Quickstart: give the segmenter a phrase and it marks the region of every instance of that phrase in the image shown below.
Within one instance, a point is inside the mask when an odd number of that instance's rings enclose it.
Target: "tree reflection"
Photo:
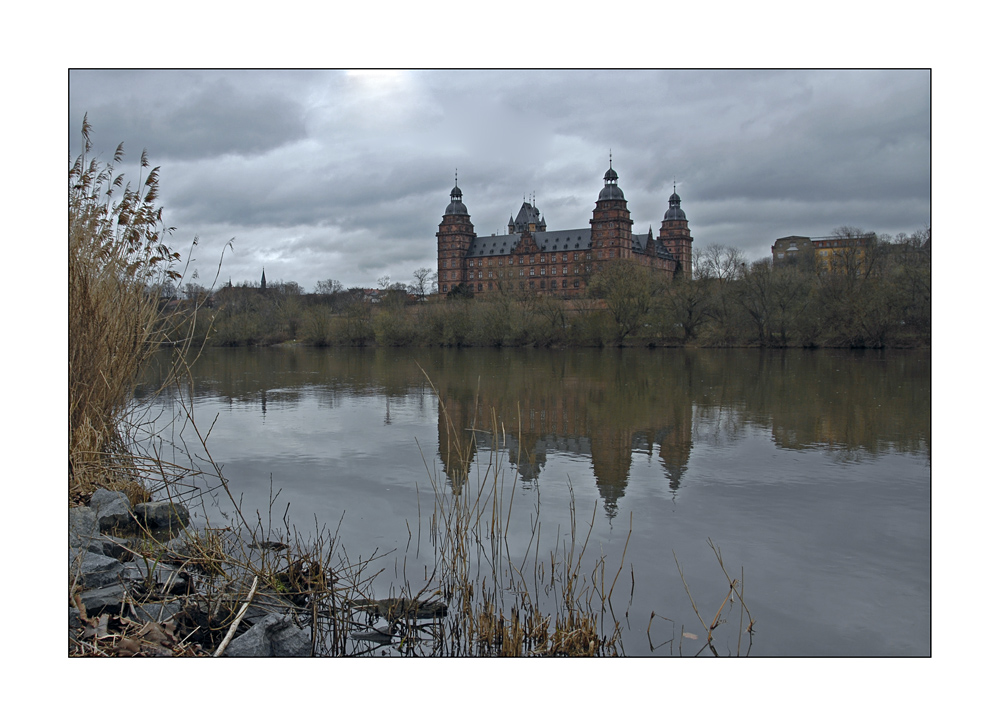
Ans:
[[[294,406],[306,395],[333,409],[352,396],[377,394],[385,406],[384,425],[392,423],[390,404],[416,394],[421,404],[438,391],[438,467],[457,492],[467,483],[477,457],[494,448],[502,453],[524,483],[544,486],[546,465],[558,453],[589,458],[597,488],[608,516],[613,518],[627,490],[634,454],[657,457],[665,488],[676,493],[683,488],[693,448],[704,438],[723,445],[741,439],[751,428],[768,431],[775,446],[785,449],[821,448],[837,458],[859,459],[891,451],[930,455],[929,353],[918,351],[619,350],[347,349],[274,349],[205,350],[194,366],[198,395],[213,395],[247,407]],[[140,390],[156,390],[157,376],[155,365]]]

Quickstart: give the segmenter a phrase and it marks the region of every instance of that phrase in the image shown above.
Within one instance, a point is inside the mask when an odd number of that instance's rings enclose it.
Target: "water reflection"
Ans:
[[[374,395],[384,399],[383,427],[392,426],[398,413],[414,405],[423,416],[436,388],[441,400],[437,412],[437,466],[456,490],[465,485],[478,458],[496,447],[524,483],[538,482],[553,455],[587,460],[608,517],[614,517],[627,490],[635,453],[657,462],[665,489],[675,493],[683,488],[695,443],[734,444],[753,430],[767,431],[776,447],[785,450],[822,449],[835,461],[856,461],[894,451],[930,456],[929,354],[921,352],[703,350],[547,351],[521,350],[323,350],[293,349],[206,350],[195,367],[197,395],[220,399],[231,407],[259,407],[262,420],[274,409],[297,406],[305,396],[326,408],[337,408],[350,398]],[[158,372],[154,369],[140,392],[155,390]],[[373,446],[378,446],[378,431],[371,432]]]

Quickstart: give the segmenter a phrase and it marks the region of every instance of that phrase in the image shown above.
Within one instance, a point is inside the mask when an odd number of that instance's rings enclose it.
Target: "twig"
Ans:
[[[704,622],[700,614],[686,582],[680,565],[675,552],[672,552],[681,578],[694,610],[701,623],[706,631],[709,642],[712,640],[712,631]]]
[[[259,577],[255,576],[249,593],[245,603],[242,606],[236,618],[230,627],[223,641],[213,655],[213,657],[219,657],[232,639],[238,626],[242,620],[256,591]]]

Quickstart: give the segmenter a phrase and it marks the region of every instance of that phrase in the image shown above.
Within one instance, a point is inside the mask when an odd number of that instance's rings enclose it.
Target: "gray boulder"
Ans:
[[[84,591],[81,595],[81,601],[87,611],[88,618],[106,611],[115,613],[119,611],[125,592],[124,587],[120,584],[114,584],[98,589]]]
[[[81,546],[85,547],[88,542],[99,534],[99,528],[96,514],[91,507],[74,507],[69,509],[69,529],[71,546]]]
[[[134,525],[132,510],[127,497],[123,492],[114,492],[99,488],[92,496],[90,507],[95,511],[99,527],[102,532],[117,528],[128,528]]]
[[[136,518],[150,529],[181,529],[188,525],[190,521],[189,512],[184,505],[167,501],[141,503],[136,505],[133,510]]]
[[[134,605],[135,615],[140,622],[144,622],[153,621],[162,624],[178,614],[183,608],[182,603],[178,600],[173,601],[155,602],[150,602]]]
[[[292,616],[272,613],[259,622],[242,635],[234,639],[224,652],[224,656],[235,657],[307,657],[311,655],[311,634],[309,629],[299,627]]]
[[[124,568],[121,562],[113,558],[84,549],[76,548],[70,548],[69,553],[70,577],[74,579],[86,590],[103,587],[118,581],[120,575]]]
[[[128,540],[108,535],[102,535],[94,542],[101,547],[101,553],[108,557],[114,558],[122,562],[126,562],[132,560],[134,556],[130,550]]]

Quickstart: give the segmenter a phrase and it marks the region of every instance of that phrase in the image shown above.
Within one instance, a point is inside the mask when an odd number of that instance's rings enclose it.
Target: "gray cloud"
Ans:
[[[714,243],[740,246],[753,258],[765,255],[775,238],[789,234],[820,235],[846,224],[889,233],[914,230],[930,222],[930,81],[928,72],[880,71],[423,71],[393,74],[326,72],[72,71],[70,78],[70,151],[78,149],[79,124],[86,110],[95,129],[95,146],[108,158],[119,141],[126,142],[126,168],[144,146],[162,171],[162,202],[178,248],[199,235],[196,256],[201,278],[217,265],[224,243],[235,236],[235,250],[223,262],[222,279],[258,279],[263,265],[270,279],[296,280],[310,290],[316,280],[334,277],[349,285],[371,286],[383,273],[405,282],[416,267],[435,266],[435,236],[457,169],[466,204],[480,235],[502,230],[525,196],[534,193],[550,229],[586,227],[612,153],[637,231],[658,227],[675,180],[698,247]]]

